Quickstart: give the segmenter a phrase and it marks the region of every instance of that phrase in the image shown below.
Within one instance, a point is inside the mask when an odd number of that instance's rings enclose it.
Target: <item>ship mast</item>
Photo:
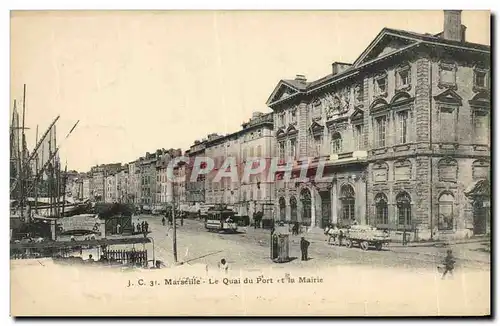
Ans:
[[[25,198],[26,194],[24,193],[25,181],[27,180],[24,180],[25,176],[24,166],[25,156],[25,130],[24,132],[25,124],[25,110],[26,88],[26,84],[24,84],[23,91],[23,100],[22,123],[22,129],[21,152],[21,158],[20,163],[21,167],[20,172],[20,176],[21,184],[20,189],[21,215],[21,219],[25,218],[24,217],[24,212]],[[28,218],[29,220],[29,215]]]

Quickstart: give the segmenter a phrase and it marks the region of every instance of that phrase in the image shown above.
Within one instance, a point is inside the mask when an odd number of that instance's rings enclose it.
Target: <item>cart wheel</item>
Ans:
[[[376,250],[380,251],[382,248],[382,243],[376,243],[375,246]]]
[[[345,239],[345,244],[347,248],[351,248],[352,246],[352,240],[348,239],[346,241]]]
[[[367,251],[369,247],[369,243],[366,241],[364,241],[360,243],[360,246],[362,250]]]

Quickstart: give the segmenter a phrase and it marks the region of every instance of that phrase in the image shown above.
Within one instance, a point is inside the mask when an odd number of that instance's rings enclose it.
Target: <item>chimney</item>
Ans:
[[[300,82],[304,84],[306,84],[307,80],[305,76],[306,75],[297,74],[295,80]]]
[[[348,69],[351,65],[352,64],[343,63],[339,62],[336,62],[332,63],[332,75],[336,75],[343,72]]]
[[[444,10],[444,21],[443,38],[447,40],[461,42],[465,41],[465,26],[462,26],[461,21],[461,10]]]

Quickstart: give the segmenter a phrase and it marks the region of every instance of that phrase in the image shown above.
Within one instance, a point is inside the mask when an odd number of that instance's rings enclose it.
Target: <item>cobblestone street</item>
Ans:
[[[211,269],[216,267],[221,258],[225,258],[233,269],[284,268],[288,266],[310,268],[318,268],[348,265],[365,265],[385,267],[400,267],[414,269],[435,269],[442,260],[446,251],[447,247],[408,247],[395,243],[380,251],[372,250],[364,251],[359,248],[347,248],[328,245],[325,236],[317,233],[304,235],[311,243],[309,251],[310,260],[306,262],[300,261],[300,236],[291,236],[290,247],[290,257],[294,258],[291,262],[284,264],[273,264],[269,258],[270,254],[270,231],[251,227],[239,228],[239,234],[222,234],[208,232],[200,220],[185,219],[183,227],[178,220],[177,235],[178,261],[190,264],[207,264]],[[148,221],[152,232],[150,236],[155,240],[155,257],[169,265],[173,262],[172,247],[172,231],[171,226],[163,226],[161,222],[161,216],[139,216],[134,218],[136,223],[137,218]],[[457,269],[472,269],[490,271],[490,253],[470,250],[470,245],[450,245],[457,259]]]

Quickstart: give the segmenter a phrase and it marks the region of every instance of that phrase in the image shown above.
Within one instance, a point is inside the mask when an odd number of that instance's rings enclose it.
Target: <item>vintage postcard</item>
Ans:
[[[444,10],[436,11],[11,11],[10,230],[11,315],[16,316],[489,316],[491,312],[490,282],[491,214],[491,60],[489,11]]]

